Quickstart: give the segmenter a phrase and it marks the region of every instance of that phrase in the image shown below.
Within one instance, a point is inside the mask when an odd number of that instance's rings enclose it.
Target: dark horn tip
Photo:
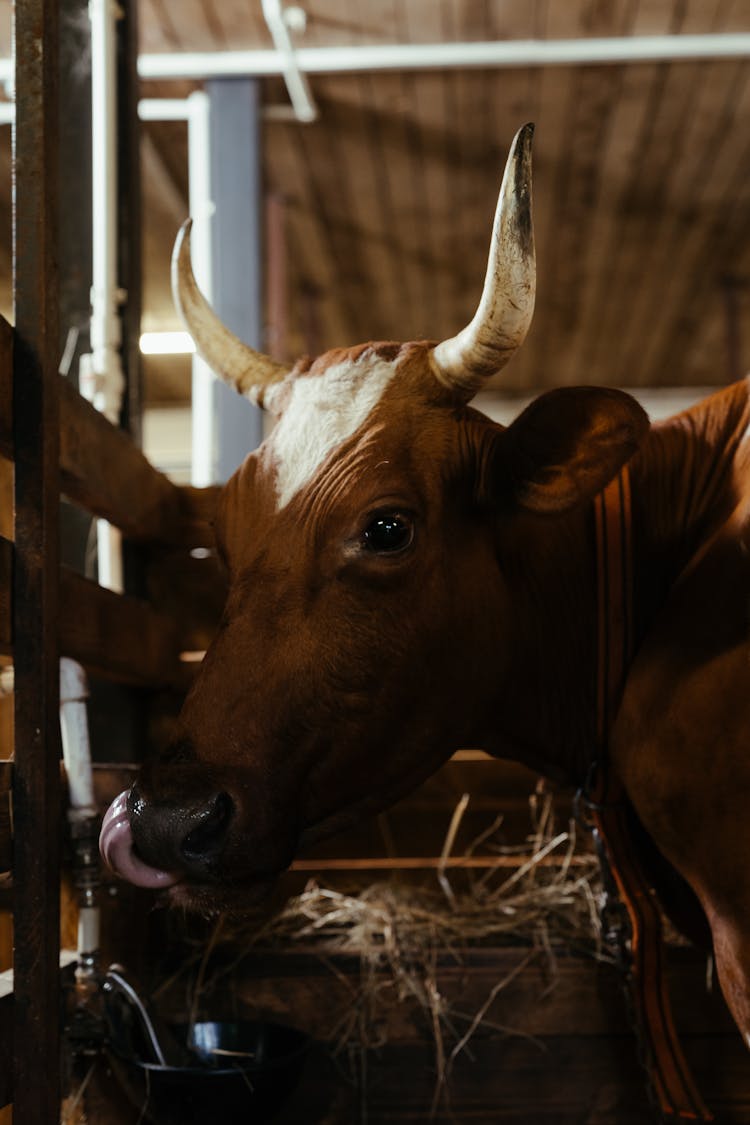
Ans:
[[[522,126],[518,131],[515,144],[517,149],[522,152],[529,152],[535,131],[535,125],[532,121]]]

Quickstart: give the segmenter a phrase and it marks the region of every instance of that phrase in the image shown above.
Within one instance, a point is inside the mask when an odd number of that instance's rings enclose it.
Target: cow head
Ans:
[[[466,329],[443,343],[373,344],[328,353],[289,371],[244,345],[221,325],[197,288],[190,265],[188,227],[174,251],[175,298],[200,352],[215,371],[278,418],[272,434],[245,462],[223,490],[216,520],[217,546],[229,573],[229,595],[223,619],[180,716],[180,735],[167,754],[146,765],[137,784],[108,812],[101,839],[104,856],[121,875],[146,886],[168,886],[173,900],[206,909],[257,896],[290,863],[296,848],[391,802],[428,776],[460,745],[481,745],[494,716],[492,703],[512,657],[513,592],[499,581],[494,524],[513,510],[561,511],[594,492],[632,451],[637,427],[623,395],[590,392],[573,422],[555,391],[507,430],[494,425],[467,405],[485,377],[501,369],[526,335],[534,303],[534,255],[530,211],[531,126],[516,136],[501,187],[484,290],[476,315]]]

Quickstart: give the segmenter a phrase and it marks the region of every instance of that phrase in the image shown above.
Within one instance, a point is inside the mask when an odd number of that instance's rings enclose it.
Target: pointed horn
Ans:
[[[262,406],[266,388],[284,378],[289,369],[247,345],[222,323],[199,289],[192,268],[190,242],[192,220],[188,218],[178,233],[172,256],[172,288],[175,305],[195,343],[198,353],[217,375],[240,393]]]
[[[487,270],[481,300],[472,321],[457,335],[437,345],[432,354],[434,371],[440,382],[468,399],[475,394],[486,377],[499,371],[508,361],[524,339],[531,321],[535,296],[535,262],[531,207],[531,146],[534,124],[526,124],[516,135],[507,161],[496,210]]]

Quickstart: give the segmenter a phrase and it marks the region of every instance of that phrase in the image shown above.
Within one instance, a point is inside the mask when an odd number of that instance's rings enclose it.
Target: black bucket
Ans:
[[[219,1121],[224,1125],[252,1125],[266,1121],[275,1114],[298,1081],[309,1039],[302,1031],[265,1021],[206,1021],[170,1027],[175,1040],[190,1051],[190,1061],[182,1065],[162,1065],[149,1061],[149,1053],[138,1025],[125,1005],[108,1003],[109,1057],[114,1071],[131,1101],[153,1125],[204,1125],[208,1121]]]

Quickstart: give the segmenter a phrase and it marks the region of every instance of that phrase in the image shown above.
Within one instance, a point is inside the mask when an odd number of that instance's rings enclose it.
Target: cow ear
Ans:
[[[531,403],[501,436],[495,458],[495,484],[513,503],[539,514],[561,513],[589,500],[606,486],[637,449],[649,426],[647,414],[632,397],[618,390],[590,387],[571,387],[549,391]]]

